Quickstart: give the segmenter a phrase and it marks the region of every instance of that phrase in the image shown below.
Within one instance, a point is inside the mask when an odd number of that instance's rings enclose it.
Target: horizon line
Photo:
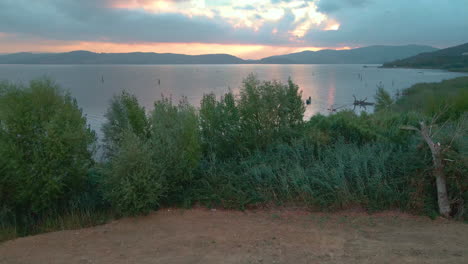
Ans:
[[[169,54],[176,55],[193,56],[216,55],[227,55],[235,57],[241,59],[245,61],[257,61],[265,58],[285,55],[304,52],[306,51],[315,52],[327,50],[339,51],[346,50],[351,50],[370,47],[384,46],[389,47],[419,46],[426,46],[438,49],[441,49],[430,45],[414,44],[394,45],[374,44],[376,45],[360,46],[355,47],[333,48],[326,47],[322,48],[317,48],[316,50],[310,49],[306,49],[290,53],[285,53],[273,55],[257,59],[248,59],[228,53],[207,53],[193,54],[179,53],[167,52],[145,51],[134,51],[124,52],[126,51],[118,52],[103,52],[95,51],[84,49],[71,49],[67,51],[58,52],[30,51],[21,51],[17,52],[5,53],[0,52],[0,56],[7,55],[19,54],[23,53],[36,54],[59,54],[77,52],[87,52],[97,54],[130,54],[135,53],[158,54]]]

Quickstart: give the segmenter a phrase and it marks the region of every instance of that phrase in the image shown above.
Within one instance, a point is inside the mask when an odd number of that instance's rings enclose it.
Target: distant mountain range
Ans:
[[[334,50],[306,51],[277,56],[268,57],[260,60],[261,63],[284,64],[379,64],[416,55],[423,52],[427,52],[436,51],[437,49],[429,46],[413,45],[409,45],[405,46],[372,46],[347,50]]]
[[[236,64],[245,63],[245,61],[237,57],[226,54],[188,55],[165,53],[144,53],[140,52],[128,53],[95,53],[87,51],[71,51],[73,52],[59,53],[41,53],[37,54],[33,53],[17,53],[0,56],[0,64]]]
[[[419,68],[430,68],[443,69],[455,71],[461,71],[468,72],[468,43],[432,52],[428,52],[419,54],[408,58],[397,60],[389,63],[385,63],[382,67],[396,67]]]
[[[17,53],[4,55],[0,55],[0,64],[380,64],[416,55],[420,53],[436,51],[437,49],[429,46],[411,45],[405,46],[372,46],[347,50],[332,50],[308,51],[264,58],[259,60],[245,60],[231,55],[225,54],[189,55],[166,53],[144,53],[140,52],[128,53],[95,53],[87,51],[75,51],[63,53]]]

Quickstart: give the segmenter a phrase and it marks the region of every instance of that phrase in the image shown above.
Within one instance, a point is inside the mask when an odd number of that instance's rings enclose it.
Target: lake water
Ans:
[[[218,97],[230,89],[237,94],[243,80],[249,73],[253,73],[263,80],[278,80],[284,82],[290,77],[297,83],[302,91],[304,99],[312,96],[312,104],[307,106],[306,118],[318,112],[326,114],[329,108],[347,105],[353,102],[353,94],[359,99],[367,97],[369,101],[373,101],[373,96],[379,83],[383,84],[386,90],[393,94],[416,83],[423,82],[433,82],[458,77],[464,74],[435,70],[405,69],[380,69],[374,65],[367,67],[360,65],[0,65],[0,80],[5,80],[24,83],[30,80],[44,76],[52,78],[65,89],[70,91],[86,114],[90,124],[100,135],[100,126],[103,121],[103,116],[113,95],[124,89],[135,94],[146,109],[152,109],[153,102],[163,94],[169,96],[176,100],[185,95],[191,103],[198,106],[204,93],[214,92]]]

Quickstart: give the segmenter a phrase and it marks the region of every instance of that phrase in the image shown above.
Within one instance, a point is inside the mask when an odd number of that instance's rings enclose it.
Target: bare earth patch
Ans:
[[[251,210],[246,212],[202,209],[183,210],[179,209],[165,209],[144,217],[122,219],[105,225],[86,229],[63,231],[22,238],[0,244],[0,263],[81,263],[252,263],[468,263],[468,225],[441,219],[433,221],[427,218],[411,216],[393,212],[370,215],[358,212],[324,213],[311,213],[299,210]]]

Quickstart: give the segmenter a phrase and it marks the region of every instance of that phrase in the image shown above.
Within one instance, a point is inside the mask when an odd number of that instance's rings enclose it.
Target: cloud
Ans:
[[[352,7],[356,8],[365,6],[371,2],[371,0],[319,0],[317,5],[318,9],[318,11],[326,13],[331,13],[335,11],[339,10],[343,8],[348,8]]]
[[[196,42],[219,43],[258,44],[291,44],[301,38],[310,29],[324,29],[327,25],[327,17],[316,11],[315,3],[308,1],[282,1],[277,4],[259,0],[211,1],[187,0],[183,1],[153,0],[135,0],[131,1],[115,0],[103,0],[99,1],[85,0],[78,1],[68,0],[46,0],[33,2],[24,0],[1,0],[0,5],[0,32],[26,34],[59,40],[102,40],[120,42],[142,41],[149,42]],[[292,14],[294,20],[289,19]]]
[[[132,45],[144,43],[193,43],[249,45],[292,47],[352,47],[379,44],[427,44],[442,47],[468,42],[467,0],[436,1],[432,0],[299,0],[108,0],[0,0],[0,32],[15,35],[18,41],[37,38],[42,40],[91,43],[96,42]],[[29,43],[34,48],[34,42]]]
[[[7,1],[0,2],[0,32],[20,33],[34,35],[57,40],[105,40],[117,42],[147,41],[152,42],[228,42],[246,39],[254,37],[250,31],[242,30],[232,30],[231,25],[223,21],[218,21],[199,16],[191,18],[181,14],[170,13],[152,14],[142,10],[130,10],[106,8],[103,2],[95,4],[91,1],[43,1],[39,4],[23,1]],[[220,38],[221,34],[225,38]]]
[[[444,47],[456,45],[468,42],[468,20],[465,16],[468,12],[468,5],[466,0],[437,1],[431,0],[419,0],[415,1],[399,0],[388,1],[384,0],[373,0],[367,2],[359,8],[341,8],[328,15],[330,19],[336,19],[341,25],[339,31],[324,31],[310,30],[303,40],[310,45],[337,46],[347,45],[352,46],[361,46],[381,44],[388,45],[423,44]]]

